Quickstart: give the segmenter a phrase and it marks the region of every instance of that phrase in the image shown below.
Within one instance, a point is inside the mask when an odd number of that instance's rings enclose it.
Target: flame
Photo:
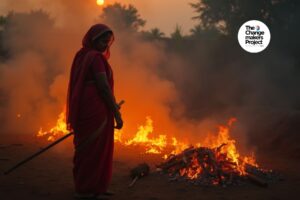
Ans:
[[[219,162],[225,161],[232,164],[231,169],[233,169],[241,175],[245,174],[245,168],[246,164],[258,167],[254,155],[246,156],[241,156],[238,151],[236,145],[237,141],[230,137],[230,130],[237,119],[233,118],[229,119],[227,124],[219,126],[216,134],[211,133],[206,136],[201,143],[196,143],[193,145],[183,142],[174,137],[168,137],[168,135],[160,134],[154,137],[154,129],[152,117],[146,117],[146,121],[144,125],[140,125],[136,133],[133,137],[126,140],[123,137],[124,134],[122,130],[115,130],[114,141],[125,146],[139,146],[144,147],[146,154],[160,154],[165,159],[169,159],[173,156],[179,154],[192,147],[197,147],[206,148],[209,153]],[[48,131],[45,131],[41,128],[36,136],[41,137],[47,137],[47,141],[53,141],[60,136],[68,133],[67,127],[65,121],[65,112],[59,113],[59,115],[55,126]],[[193,155],[189,166],[180,170],[180,175],[191,179],[195,179],[199,177],[203,171],[204,167],[213,172],[215,167],[207,166],[201,166],[198,161],[197,155]]]
[[[145,126],[141,126],[138,128],[138,132],[136,134],[133,139],[129,140],[126,142],[125,143],[126,146],[133,145],[144,145],[146,148],[146,153],[160,154],[165,147],[167,146],[167,142],[166,140],[167,136],[165,135],[159,135],[158,138],[149,138],[149,133],[150,135],[153,131],[153,122],[150,117],[147,117],[146,120],[146,124]]]
[[[53,141],[58,137],[65,134],[67,134],[70,132],[67,129],[67,127],[65,119],[65,112],[63,112],[59,114],[58,119],[55,126],[48,131],[43,131],[43,130],[41,127],[37,135],[37,137],[47,137],[48,142],[49,141]]]
[[[102,6],[106,3],[105,2],[104,0],[98,0],[96,1],[97,5]]]
[[[123,131],[121,130],[115,130],[114,135],[114,141],[117,142],[123,143],[121,142],[123,142],[122,137]]]

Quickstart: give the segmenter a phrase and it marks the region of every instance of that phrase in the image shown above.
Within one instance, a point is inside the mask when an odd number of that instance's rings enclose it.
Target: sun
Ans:
[[[104,5],[105,1],[103,0],[97,0],[97,5],[101,6]]]

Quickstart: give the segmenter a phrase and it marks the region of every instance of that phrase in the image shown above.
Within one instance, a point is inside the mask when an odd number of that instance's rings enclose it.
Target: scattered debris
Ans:
[[[128,187],[132,187],[136,182],[139,179],[143,177],[148,175],[150,172],[150,168],[148,164],[144,163],[142,164],[141,164],[134,168],[130,171],[130,177],[132,178],[132,182],[130,183]]]

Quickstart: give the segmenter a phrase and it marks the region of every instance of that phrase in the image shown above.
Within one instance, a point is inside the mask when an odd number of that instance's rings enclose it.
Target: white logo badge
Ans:
[[[266,49],[270,42],[271,36],[270,32],[268,28],[263,22],[256,20],[250,20],[243,24],[240,28],[238,34],[238,40],[241,47],[246,51],[252,53],[258,53]]]

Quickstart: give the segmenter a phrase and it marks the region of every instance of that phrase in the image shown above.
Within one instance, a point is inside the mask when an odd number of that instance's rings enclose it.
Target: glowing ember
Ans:
[[[98,0],[96,1],[97,5],[102,6],[104,5],[105,1],[103,0]]]

